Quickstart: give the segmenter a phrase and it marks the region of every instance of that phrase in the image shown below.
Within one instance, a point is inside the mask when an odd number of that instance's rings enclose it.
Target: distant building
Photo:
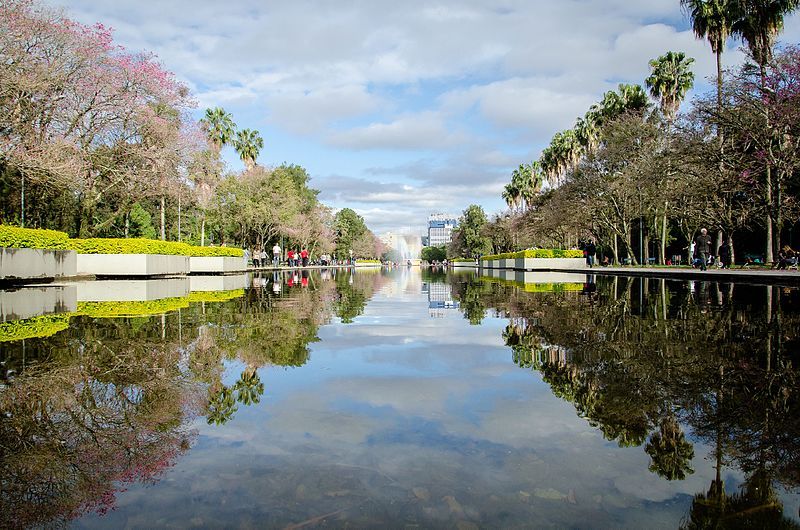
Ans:
[[[426,236],[422,236],[421,240],[423,248],[429,246],[429,239],[427,235]]]
[[[449,244],[452,239],[452,231],[457,228],[458,222],[456,216],[438,213],[429,216],[428,227],[428,246],[440,246]]]

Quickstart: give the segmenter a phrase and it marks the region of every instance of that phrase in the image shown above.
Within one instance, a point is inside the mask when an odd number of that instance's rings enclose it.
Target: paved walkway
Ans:
[[[663,278],[671,279],[704,280],[730,282],[771,283],[794,285],[800,285],[800,273],[796,270],[780,270],[741,268],[726,269],[710,268],[705,272],[698,269],[675,267],[608,267],[596,266],[592,268],[578,269],[552,269],[561,272],[582,272],[602,275],[635,276]]]

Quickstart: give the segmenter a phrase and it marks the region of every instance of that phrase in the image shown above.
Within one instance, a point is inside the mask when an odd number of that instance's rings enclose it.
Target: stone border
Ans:
[[[193,274],[211,274],[218,273],[222,274],[240,272],[247,270],[247,262],[244,257],[238,257],[220,256],[216,257],[196,256],[189,257],[189,272]]]
[[[187,275],[190,269],[188,256],[151,254],[77,254],[77,266],[78,274],[83,275],[131,277],[176,276]]]
[[[0,247],[0,280],[7,282],[21,282],[39,280],[48,280],[77,276],[76,253],[70,250],[51,250],[41,249]]]
[[[188,277],[178,278],[144,279],[140,280],[113,280],[91,281],[77,283],[77,301],[82,302],[118,302],[151,301],[167,298],[179,298],[187,296],[190,291],[190,281]]]

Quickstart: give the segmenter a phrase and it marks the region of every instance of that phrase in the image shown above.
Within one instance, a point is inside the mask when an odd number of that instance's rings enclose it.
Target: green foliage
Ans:
[[[480,206],[474,204],[467,207],[464,211],[459,221],[457,232],[454,238],[454,243],[451,247],[451,253],[464,256],[477,256],[491,251],[491,240],[484,235],[484,228],[488,221],[485,212]]]
[[[447,258],[446,251],[444,246],[430,246],[428,247],[424,247],[421,252],[421,259],[430,263],[443,261]]]
[[[54,250],[61,250],[68,249],[68,235],[63,232],[51,230],[23,228],[6,225],[0,225],[0,247],[19,248],[32,248]]]
[[[152,217],[150,213],[142,207],[140,203],[136,201],[130,211],[129,218],[130,222],[129,233],[131,237],[140,238],[154,239],[158,236],[155,228],[152,224]]]
[[[381,261],[376,259],[360,259],[356,260],[356,265],[367,264],[381,264]]]
[[[132,239],[114,238],[89,238],[87,239],[73,239],[68,241],[68,248],[72,249],[81,254],[148,254],[177,255],[199,257],[243,257],[243,250],[231,247],[202,247],[189,245],[185,243],[136,238]]]
[[[337,212],[334,218],[334,229],[337,235],[336,242],[336,254],[340,259],[347,258],[354,249],[358,240],[364,236],[369,232],[363,218],[350,208],[344,208]]]
[[[41,337],[47,337],[52,335],[69,327],[69,321],[71,314],[48,315],[34,317],[22,320],[0,323],[0,342],[6,342]]]

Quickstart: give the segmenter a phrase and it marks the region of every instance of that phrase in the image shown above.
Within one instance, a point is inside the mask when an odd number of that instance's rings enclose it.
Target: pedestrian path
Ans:
[[[675,267],[608,267],[596,266],[592,268],[580,269],[581,272],[603,275],[652,277],[658,278],[736,282],[769,283],[800,285],[800,273],[796,270],[782,270],[739,268],[728,269],[710,268],[705,271],[699,269]],[[551,269],[561,272],[579,272],[575,269]]]

